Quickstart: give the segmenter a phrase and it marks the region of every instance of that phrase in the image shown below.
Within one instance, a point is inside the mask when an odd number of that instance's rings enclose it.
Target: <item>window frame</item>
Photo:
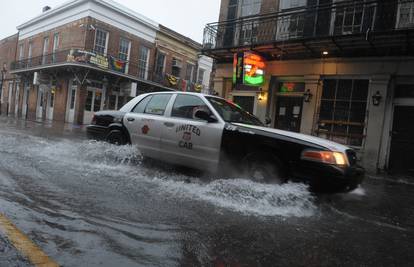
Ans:
[[[169,116],[169,117],[177,119],[182,119],[196,121],[201,122],[205,120],[203,120],[194,118],[182,117],[174,115],[173,116],[174,108],[174,107],[179,97],[190,97],[199,99],[204,105],[206,107],[207,107],[211,115],[215,115],[212,111],[210,107],[208,105],[204,100],[204,99],[196,95],[186,94],[177,94],[173,100],[173,102],[171,106],[171,110]]]
[[[165,73],[166,61],[167,56],[166,58],[166,56],[167,54],[163,52],[159,51],[158,52],[156,57],[155,68],[155,72],[154,70],[155,75],[161,76]],[[161,70],[161,71],[162,72],[158,73],[159,68],[160,70],[158,63],[159,63],[158,59],[160,56],[161,54],[164,58],[163,59]]]
[[[322,79],[324,84],[328,81],[335,81],[335,89],[332,96],[324,97],[324,86],[323,84],[321,95],[319,100],[317,118],[315,128],[315,134],[320,137],[340,143],[351,147],[358,148],[364,147],[366,140],[367,122],[368,118],[369,106],[370,83],[369,79],[361,78],[327,78]],[[366,98],[362,99],[354,98],[354,93],[356,89],[356,82],[367,82],[366,93]],[[361,104],[365,105],[364,114],[360,114],[363,119],[359,122],[352,120],[353,112],[354,104]],[[321,119],[322,107],[322,102],[331,102],[332,106],[332,115],[331,119]],[[341,96],[338,97],[338,93],[340,89],[340,82],[351,81],[352,83],[351,91],[347,97]],[[347,105],[347,120],[345,121],[335,119],[337,105]],[[351,129],[353,127],[362,127],[362,134],[353,133]],[[346,127],[346,133],[341,133],[336,131],[334,127]],[[351,140],[361,138],[361,145],[354,145]],[[325,126],[329,124],[329,130],[320,129]],[[346,140],[346,142],[341,142],[341,139]],[[359,88],[359,92],[363,89]],[[354,110],[358,110],[356,106]]]
[[[149,62],[151,50],[149,47],[142,45],[139,47],[138,54],[138,69],[137,74],[139,78],[144,79],[148,79],[149,69]],[[144,50],[147,50],[145,62],[141,58],[142,53],[140,53]],[[145,65],[144,70],[142,73],[142,63],[146,64]]]
[[[109,32],[101,28],[96,28],[95,32],[94,47],[94,52],[98,54],[106,56],[107,54],[109,38]],[[106,38],[105,43],[103,54],[98,53],[97,49],[97,44],[98,32],[106,33],[105,34]],[[100,43],[99,46],[101,46]]]
[[[183,64],[183,60],[182,59],[177,57],[173,57],[172,59],[171,74],[172,75],[178,78],[180,78],[182,73]],[[174,68],[179,68],[179,70],[180,70],[178,75],[174,75]],[[173,65],[174,60],[176,63],[177,61],[180,62],[180,67],[176,66]]]

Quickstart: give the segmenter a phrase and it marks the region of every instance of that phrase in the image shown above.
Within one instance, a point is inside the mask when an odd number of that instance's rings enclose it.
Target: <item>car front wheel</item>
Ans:
[[[248,161],[248,172],[249,178],[256,182],[264,183],[281,184],[285,183],[286,179],[280,161],[277,159],[270,160],[263,157],[255,157]]]
[[[111,144],[118,145],[125,145],[126,143],[126,139],[124,135],[121,131],[117,130],[112,130],[108,135],[106,139],[107,142]]]

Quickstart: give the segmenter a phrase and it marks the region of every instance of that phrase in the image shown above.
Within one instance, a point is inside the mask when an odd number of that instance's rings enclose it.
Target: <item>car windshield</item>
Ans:
[[[245,111],[238,106],[226,100],[214,97],[207,97],[208,101],[212,104],[215,109],[226,122],[240,123],[261,126],[263,126],[263,124],[259,119]]]

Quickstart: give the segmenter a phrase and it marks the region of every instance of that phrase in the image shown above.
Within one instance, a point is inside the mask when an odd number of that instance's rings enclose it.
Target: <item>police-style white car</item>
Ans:
[[[355,188],[361,183],[364,171],[357,164],[355,151],[348,147],[323,139],[311,136],[268,128],[258,119],[227,100],[214,96],[184,92],[159,92],[139,95],[117,111],[103,111],[96,113],[92,123],[87,128],[88,137],[118,144],[132,143],[137,145],[144,157],[152,158],[170,163],[213,172],[234,170],[255,180],[272,183],[282,183],[289,179],[307,182],[316,190],[325,189],[340,191],[347,191]]]

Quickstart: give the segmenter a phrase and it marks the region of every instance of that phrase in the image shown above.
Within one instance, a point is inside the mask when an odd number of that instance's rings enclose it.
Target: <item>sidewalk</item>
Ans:
[[[6,128],[19,131],[26,131],[30,130],[32,134],[40,137],[51,138],[61,137],[71,139],[86,139],[86,125],[80,125],[60,122],[54,121],[38,121],[26,120],[21,118],[17,118],[13,116],[0,115],[0,123],[2,126],[0,129],[6,126]]]

